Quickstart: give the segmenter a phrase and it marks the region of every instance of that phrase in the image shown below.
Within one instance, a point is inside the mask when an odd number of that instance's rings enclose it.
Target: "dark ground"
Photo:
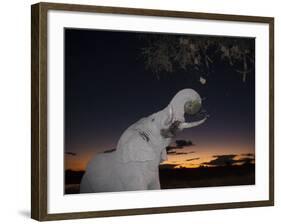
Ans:
[[[224,186],[247,185],[255,185],[255,164],[246,164],[239,166],[210,167],[192,168],[181,168],[177,169],[165,168],[161,168],[159,169],[161,188],[163,189],[186,188],[205,187]],[[85,171],[77,171],[65,170],[65,194],[75,194],[79,193],[79,187],[81,179]]]

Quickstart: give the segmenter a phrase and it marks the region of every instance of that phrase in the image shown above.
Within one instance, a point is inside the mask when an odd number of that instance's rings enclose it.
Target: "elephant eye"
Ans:
[[[148,143],[150,139],[149,138],[147,133],[143,132],[139,132],[139,133],[143,140],[147,141]]]

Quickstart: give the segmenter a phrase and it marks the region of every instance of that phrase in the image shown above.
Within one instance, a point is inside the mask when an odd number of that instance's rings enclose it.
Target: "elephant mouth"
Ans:
[[[172,107],[169,107],[169,113],[168,117],[165,122],[166,128],[160,130],[161,135],[165,138],[171,138],[175,136],[178,132],[183,130],[183,129],[195,127],[205,122],[206,120],[209,116],[206,111],[202,107],[201,100],[193,100],[195,101],[189,100],[191,101],[187,101],[184,105],[184,115],[178,119],[174,116]]]
[[[179,127],[180,123],[178,123],[174,122],[169,128],[163,129],[160,130],[161,135],[165,138],[171,138],[175,136],[178,132],[180,130]]]
[[[200,111],[196,112],[198,113],[193,114],[189,114],[185,113],[184,116],[185,121],[186,123],[199,121],[204,119],[204,118],[208,117],[207,111],[201,108]]]
[[[209,116],[203,109],[199,114],[199,112],[193,115],[189,114],[185,115],[185,121],[180,123],[179,125],[179,129],[182,130],[188,128],[196,127],[196,126],[200,125],[206,121]]]

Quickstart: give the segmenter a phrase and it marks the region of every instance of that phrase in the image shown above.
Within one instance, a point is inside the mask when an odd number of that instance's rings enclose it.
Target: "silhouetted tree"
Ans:
[[[160,72],[165,72],[172,73],[178,69],[189,70],[197,70],[199,75],[198,80],[204,85],[207,81],[207,77],[212,73],[216,62],[222,62],[227,64],[237,72],[240,76],[242,81],[246,83],[247,75],[254,69],[255,57],[254,59],[255,51],[255,41],[251,38],[237,38],[213,36],[191,36],[175,35],[151,34],[149,35],[142,35],[141,38],[144,42],[145,45],[142,49],[142,54],[144,58],[146,68],[150,70],[160,79]]]

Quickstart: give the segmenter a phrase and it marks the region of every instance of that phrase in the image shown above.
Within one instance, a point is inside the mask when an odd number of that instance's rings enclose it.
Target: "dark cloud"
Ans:
[[[252,153],[247,153],[245,154],[241,154],[241,156],[252,157],[256,156]]]
[[[188,161],[186,162],[197,160],[201,159],[198,157],[197,158],[193,158],[185,160]]]
[[[195,151],[183,152],[178,152],[175,150],[171,150],[173,151],[167,151],[167,154],[179,155],[190,154],[195,153]]]
[[[202,163],[201,165],[219,166],[228,166],[240,164],[244,165],[245,164],[253,164],[255,160],[254,157],[253,159],[254,154],[249,153],[247,154],[240,154],[249,157],[245,157],[238,159],[233,159],[238,155],[233,154],[227,155],[215,155],[212,157],[216,159],[210,160],[212,161]]]
[[[196,152],[194,151],[190,151],[188,152],[176,152],[177,155],[186,154],[191,154]]]
[[[167,152],[172,151],[170,150],[183,149],[181,148],[186,147],[193,146],[194,145],[192,141],[188,140],[189,141],[183,140],[176,140],[175,143],[175,145],[171,145],[167,147],[166,148]],[[169,154],[173,154],[173,150],[172,152]]]
[[[116,151],[116,149],[114,148],[112,149],[111,149],[103,151],[103,153],[110,153]]]
[[[177,147],[181,147],[182,148],[183,147],[195,145],[191,142],[193,141],[187,140],[189,141],[183,140],[176,140],[175,142],[177,146]]]
[[[76,156],[77,154],[78,153],[70,152],[65,152],[65,154],[73,156]]]
[[[167,146],[166,149],[168,153],[172,153],[177,151],[174,150],[179,148],[176,146]]]
[[[159,168],[162,169],[173,169],[180,164],[160,164]]]
[[[185,154],[191,154],[196,152],[194,151],[190,151]]]
[[[226,166],[233,165],[237,161],[233,159],[238,155],[232,154],[228,154],[230,155],[215,155],[212,157],[216,159],[210,160],[212,161],[202,163],[202,165],[219,166]]]
[[[246,157],[248,158],[242,158],[238,160],[236,160],[236,163],[249,164],[250,164],[254,163],[255,159],[253,158]]]
[[[174,154],[179,155],[190,154],[187,152],[177,152]]]

